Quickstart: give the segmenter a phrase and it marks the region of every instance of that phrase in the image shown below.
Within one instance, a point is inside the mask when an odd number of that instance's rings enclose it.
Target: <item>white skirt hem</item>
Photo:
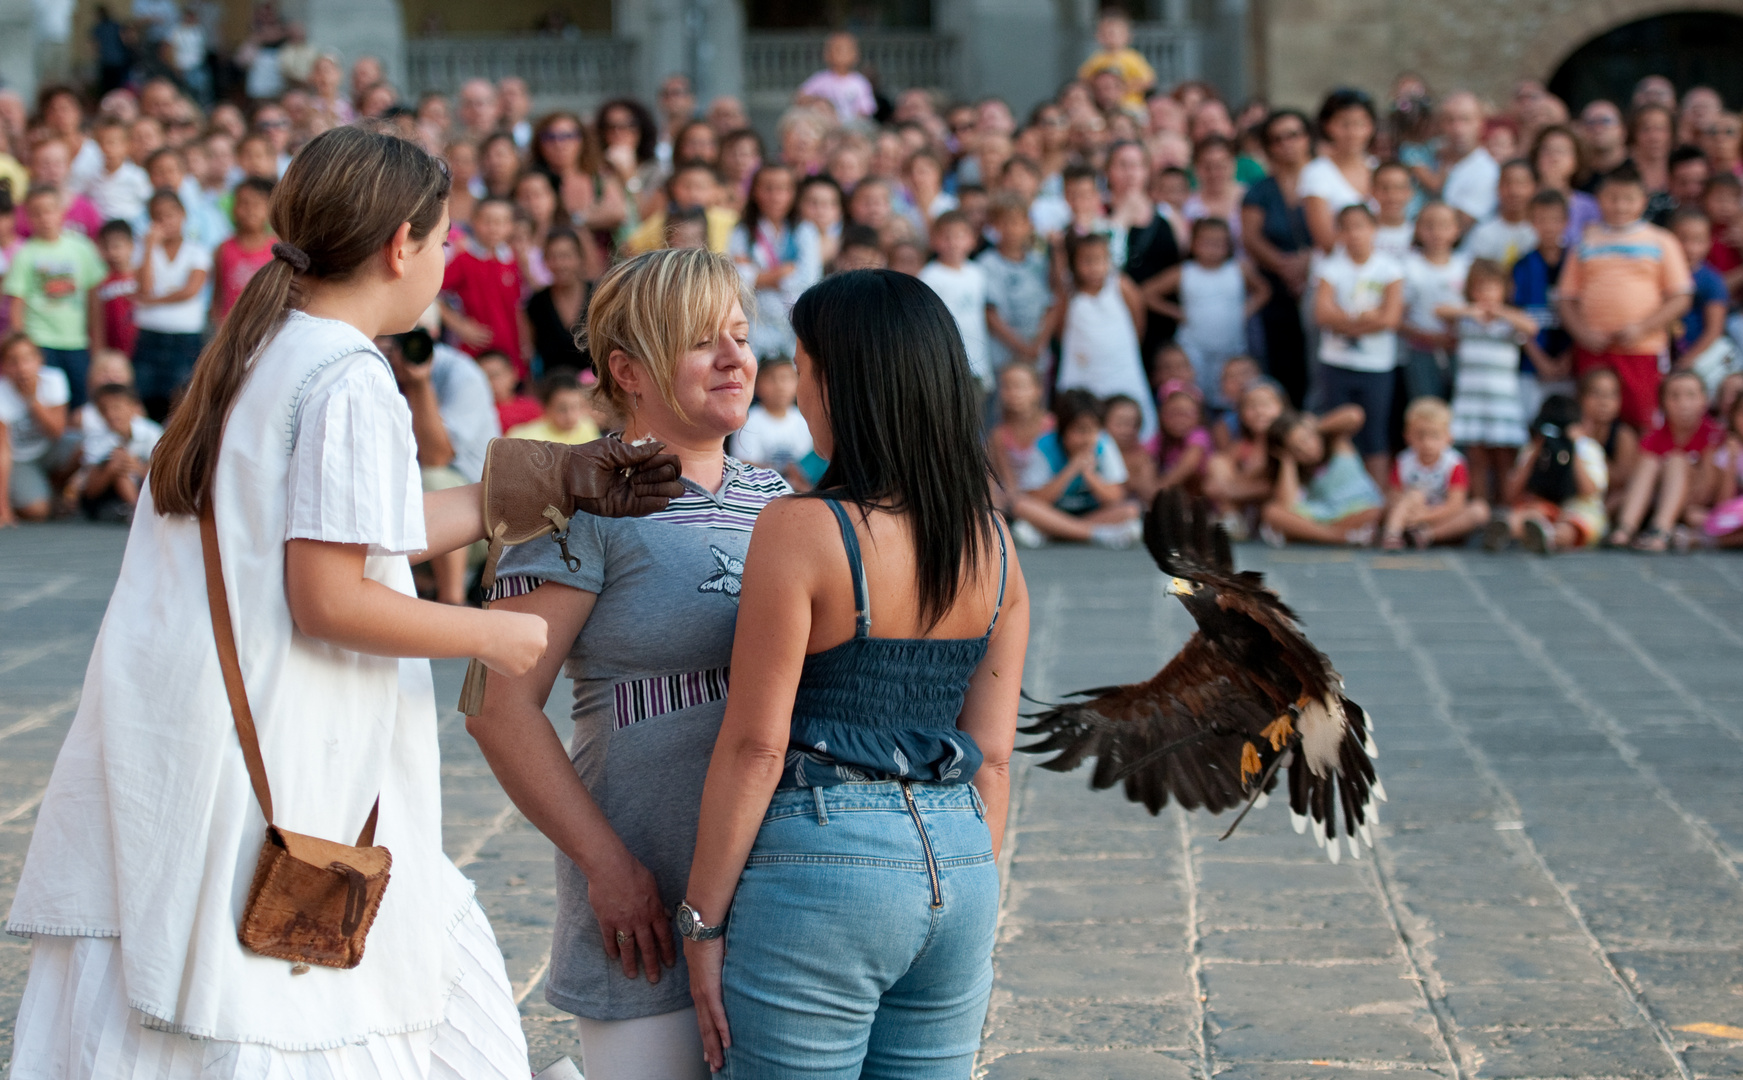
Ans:
[[[447,943],[457,951],[459,973],[439,1023],[413,1031],[371,1035],[321,1049],[293,1051],[257,1043],[220,1041],[158,1028],[159,1022],[128,1004],[118,937],[37,936],[33,941],[30,971],[15,1028],[10,1080],[436,1080],[525,1080],[529,1072],[525,1040],[499,949],[484,913],[474,901],[466,906]]]

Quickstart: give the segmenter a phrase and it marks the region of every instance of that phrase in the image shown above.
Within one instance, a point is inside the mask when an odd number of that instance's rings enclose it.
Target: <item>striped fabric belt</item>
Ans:
[[[729,667],[719,668],[619,682],[614,687],[615,729],[620,730],[632,724],[672,712],[725,699],[727,695]]]

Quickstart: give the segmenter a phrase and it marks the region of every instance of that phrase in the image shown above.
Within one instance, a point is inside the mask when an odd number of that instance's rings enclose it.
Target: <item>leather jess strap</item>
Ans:
[[[274,824],[274,809],[255,724],[245,690],[222,569],[212,498],[209,492],[200,514],[200,531],[208,599],[215,643],[234,723],[254,793],[269,827]],[[372,846],[379,809],[379,795],[355,844],[360,847]]]

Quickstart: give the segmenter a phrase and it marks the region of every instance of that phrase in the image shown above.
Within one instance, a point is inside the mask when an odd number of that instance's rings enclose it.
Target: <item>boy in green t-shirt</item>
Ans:
[[[74,410],[84,404],[92,319],[101,317],[100,308],[93,310],[89,294],[105,278],[106,268],[95,246],[85,237],[63,229],[64,204],[61,192],[52,186],[35,186],[28,192],[25,207],[33,235],[19,249],[5,278],[5,293],[10,299],[10,326],[23,331],[40,350],[46,363],[63,371],[69,380]]]

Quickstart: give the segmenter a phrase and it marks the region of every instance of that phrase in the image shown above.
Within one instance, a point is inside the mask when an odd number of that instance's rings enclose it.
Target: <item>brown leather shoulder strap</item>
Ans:
[[[272,799],[254,722],[244,686],[221,566],[212,495],[208,492],[200,516],[200,529],[208,599],[215,642],[235,726],[253,789],[267,823],[272,825],[274,817]],[[369,824],[375,823],[373,812]]]

